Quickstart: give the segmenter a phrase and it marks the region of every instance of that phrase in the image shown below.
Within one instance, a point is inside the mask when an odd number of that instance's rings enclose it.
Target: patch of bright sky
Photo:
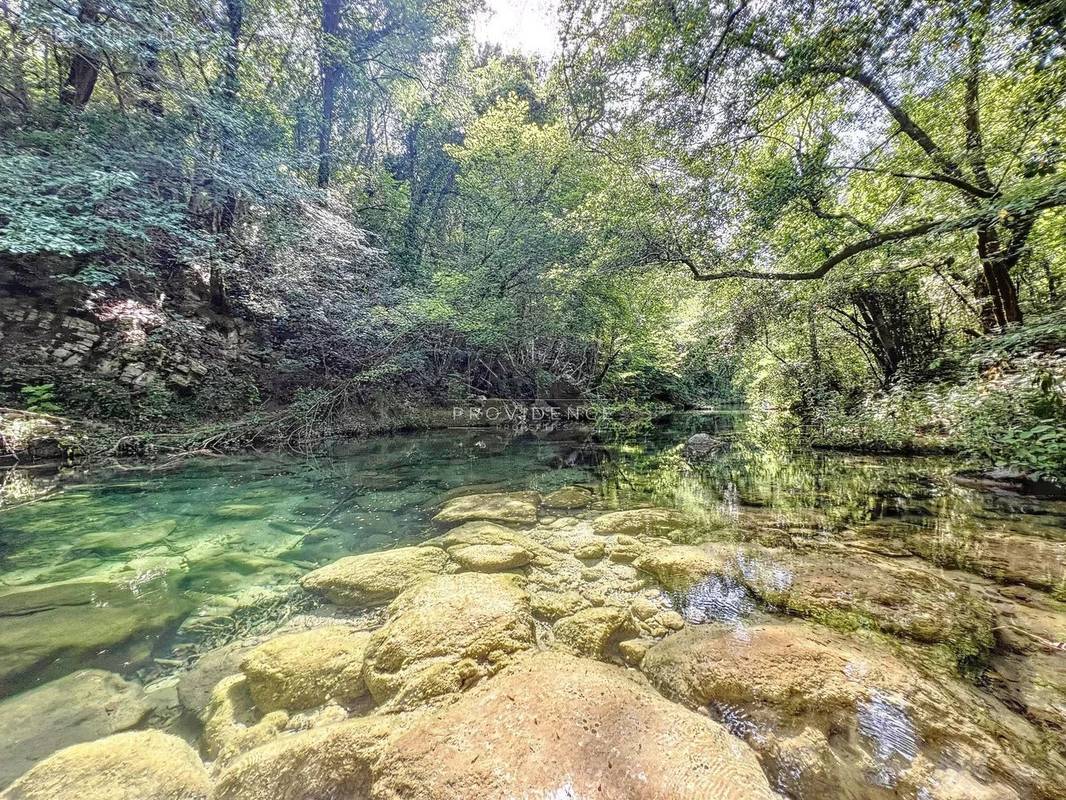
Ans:
[[[520,52],[527,55],[536,55],[547,61],[552,59],[558,52],[557,19],[557,0],[486,0],[486,9],[477,15],[474,24],[474,34],[477,41],[498,44],[507,52]]]

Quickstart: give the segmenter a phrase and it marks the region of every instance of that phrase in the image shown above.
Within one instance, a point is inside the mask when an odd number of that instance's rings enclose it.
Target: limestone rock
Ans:
[[[113,552],[143,548],[163,542],[173,533],[177,526],[176,520],[165,520],[158,522],[123,530],[97,532],[80,537],[76,544],[76,548],[103,552]]]
[[[799,553],[750,547],[740,556],[742,582],[765,602],[838,628],[872,627],[922,642],[948,644],[960,658],[981,656],[993,646],[994,613],[988,603],[963,582],[952,581],[939,571],[919,562],[912,563],[872,556],[843,558],[832,552]]]
[[[362,607],[384,603],[400,594],[403,590],[428,577],[442,572],[448,560],[448,555],[437,547],[406,547],[374,553],[347,557],[304,575],[299,582],[305,589],[323,595],[336,605],[347,607]]]
[[[755,748],[772,779],[792,796],[815,797],[845,796],[862,800],[881,799],[884,786],[897,787],[900,796],[937,798],[955,796],[940,793],[935,766],[949,762],[989,785],[1000,785],[999,797],[1014,797],[1005,786],[1028,786],[1034,796],[1041,796],[1060,778],[1026,762],[1025,752],[1039,752],[1039,734],[1004,708],[984,698],[971,687],[945,674],[932,679],[871,634],[857,641],[808,623],[790,622],[739,628],[716,624],[688,627],[648,649],[640,668],[664,694],[694,708],[708,708]]]
[[[710,575],[722,573],[732,554],[728,548],[708,545],[701,546],[674,545],[653,550],[635,560],[633,564],[637,569],[652,574],[663,587],[673,590],[684,590],[701,581]]]
[[[262,716],[255,707],[248,686],[247,679],[242,675],[234,675],[223,679],[214,689],[204,714],[203,745],[207,755],[223,765],[245,752],[274,740],[288,723],[288,714],[283,711],[274,711]]]
[[[467,495],[448,501],[436,515],[434,521],[441,524],[452,524],[479,520],[518,524],[527,524],[535,522],[537,517],[537,506],[541,500],[537,492],[512,492],[504,493]]]
[[[494,572],[520,568],[530,563],[530,554],[524,549],[514,544],[474,544],[463,547],[454,548],[448,552],[456,562],[465,570],[481,572]]]
[[[368,688],[377,702],[391,701],[393,708],[415,707],[427,700],[458,691],[503,667],[514,654],[534,645],[534,634],[529,596],[511,575],[490,575],[479,573],[460,573],[426,580],[401,594],[389,608],[389,619],[383,627],[374,632],[366,651],[364,675]]]
[[[155,731],[121,733],[91,742],[74,745],[58,752],[36,766],[10,786],[0,797],[8,800],[206,800],[211,789],[208,775],[194,750],[180,738]]]
[[[80,582],[28,590],[18,601],[8,594],[6,602],[32,605],[40,610],[26,610],[8,615],[0,612],[0,685],[63,658],[77,664],[85,656],[113,648],[145,634],[162,629],[188,612],[189,603],[165,578],[135,586],[92,582]],[[73,595],[82,591],[82,600],[78,601]]]
[[[43,758],[63,747],[108,736],[137,726],[152,711],[140,686],[109,672],[91,669],[80,671],[0,701],[0,734],[3,738],[3,756],[0,760],[0,786],[5,786]]]
[[[667,701],[630,677],[625,669],[547,651],[521,661],[460,698],[458,702],[440,712],[420,717],[410,728],[392,739],[382,754],[374,789],[375,800],[453,800],[458,796],[488,800],[511,798],[586,797],[689,800],[770,800],[774,797],[751,749],[713,721]]]
[[[392,736],[409,722],[403,715],[359,717],[339,724],[290,735],[252,751],[232,763],[220,774],[212,800],[323,800],[327,798],[358,800],[371,797],[372,767]]]
[[[556,644],[562,648],[576,655],[594,658],[602,658],[613,635],[619,630],[626,619],[626,614],[621,609],[610,607],[595,607],[582,610],[557,621],[553,627]]]
[[[366,688],[361,676],[365,650],[371,634],[364,632],[355,632],[344,626],[334,625],[283,635],[270,640],[251,651],[239,666],[247,679],[248,688],[257,707],[264,712],[279,710],[294,711],[318,707],[332,700],[346,705],[366,694]]]
[[[584,508],[591,504],[595,497],[591,491],[579,486],[565,486],[545,496],[543,502],[544,507],[552,509],[579,509]]]
[[[634,536],[642,536],[666,534],[683,527],[686,523],[685,516],[676,511],[662,508],[642,508],[603,514],[592,521],[593,532],[602,535],[620,534]]]
[[[270,515],[271,509],[267,506],[257,504],[237,503],[232,503],[216,507],[212,512],[212,515],[218,518],[229,520],[255,520],[264,518]]]

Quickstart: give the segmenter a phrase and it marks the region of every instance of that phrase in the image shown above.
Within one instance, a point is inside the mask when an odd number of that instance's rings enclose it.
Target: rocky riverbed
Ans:
[[[436,535],[410,545],[342,558],[303,575],[298,583],[317,602],[269,635],[238,639],[205,653],[154,693],[101,669],[80,671],[0,703],[0,725],[12,739],[4,800],[105,798],[249,800],[347,798],[894,798],[930,800],[1057,798],[1066,782],[1066,655],[1066,610],[1040,576],[1063,574],[1063,542],[1045,542],[1025,565],[1023,548],[976,547],[967,553],[974,571],[933,564],[920,546],[874,535],[826,541],[771,522],[744,526],[667,507],[613,508],[590,486],[568,486],[550,493],[453,491],[432,507]],[[1013,580],[1017,571],[1037,577],[1027,585]]]

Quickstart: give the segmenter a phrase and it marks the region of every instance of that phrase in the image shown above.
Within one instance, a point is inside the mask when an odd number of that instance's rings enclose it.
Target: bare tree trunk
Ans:
[[[343,67],[336,53],[337,41],[340,31],[342,0],[322,0],[320,63],[322,100],[322,112],[320,121],[318,141],[318,187],[327,188],[330,182],[333,164],[332,151],[336,96],[337,90],[343,74]]]
[[[239,76],[239,47],[243,24],[243,0],[226,0],[227,27],[229,38],[224,58],[222,82],[222,95],[227,111],[235,111],[240,89]],[[227,187],[223,195],[217,218],[218,233],[229,234],[235,227],[239,205],[239,195],[236,187]],[[220,312],[228,311],[229,306],[222,265],[218,260],[211,260],[209,282],[210,301],[213,308]],[[219,137],[221,155],[224,159],[234,148],[234,136],[231,119],[224,119],[221,124]]]
[[[67,77],[60,91],[60,103],[80,109],[85,107],[91,98],[99,73],[101,62],[99,55],[82,46],[77,46],[73,51]],[[83,25],[97,24],[99,20],[99,11],[95,0],[80,0],[78,8],[78,22]]]

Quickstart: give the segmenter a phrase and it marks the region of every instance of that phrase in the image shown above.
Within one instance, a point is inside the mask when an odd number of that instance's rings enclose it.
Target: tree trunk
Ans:
[[[320,61],[322,104],[318,141],[318,187],[327,188],[330,182],[332,170],[332,142],[335,114],[336,92],[342,77],[343,68],[336,52],[341,20],[342,0],[323,0],[322,4]]]
[[[982,303],[981,320],[986,333],[1001,331],[1008,325],[1022,323],[1022,317],[1017,291],[1011,272],[1018,262],[1024,249],[1024,245],[1033,221],[1025,217],[1014,224],[1009,243],[1005,248],[1002,244],[999,231],[995,225],[989,224],[977,228],[978,254],[983,272],[978,280],[975,296]]]
[[[60,92],[60,103],[80,109],[85,107],[91,98],[99,73],[101,62],[99,55],[79,44],[73,51],[68,75]],[[99,23],[99,11],[95,0],[80,0],[78,8],[78,21],[82,26],[93,25]]]

